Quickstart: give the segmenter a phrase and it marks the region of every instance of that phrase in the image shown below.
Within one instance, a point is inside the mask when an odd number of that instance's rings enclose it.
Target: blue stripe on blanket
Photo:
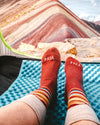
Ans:
[[[39,61],[33,61],[23,60],[19,75],[17,78],[5,93],[1,96],[0,97],[0,107],[4,106],[12,102],[13,101],[18,99],[24,96],[34,90],[38,88],[39,88],[41,75],[41,62]],[[86,93],[88,99],[92,107],[96,113],[100,121],[100,64],[84,64],[83,62],[83,79],[84,83],[83,86]],[[47,112],[46,120],[45,124],[47,125],[47,123],[51,125],[63,125],[65,120],[66,111],[67,107],[64,101],[65,87],[65,80],[66,80],[65,76],[64,67],[65,63],[61,63],[61,65],[58,76],[57,94],[57,98],[55,102],[56,103],[52,103]]]

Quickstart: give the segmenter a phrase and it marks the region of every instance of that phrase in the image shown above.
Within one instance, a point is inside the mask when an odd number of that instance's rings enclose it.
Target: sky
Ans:
[[[90,21],[100,21],[100,0],[58,0],[61,2],[65,5],[73,12],[79,17],[82,19],[84,19]]]

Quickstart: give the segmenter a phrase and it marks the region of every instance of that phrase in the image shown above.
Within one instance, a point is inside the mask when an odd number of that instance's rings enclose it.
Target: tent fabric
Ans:
[[[0,43],[0,56],[10,56],[24,58],[36,58],[34,59],[38,58],[40,58],[33,55],[30,55],[24,54],[15,50],[6,44],[6,43],[3,38],[1,31],[0,32],[0,38],[1,36]]]
[[[17,78],[8,89],[8,90],[3,93],[0,97],[0,107],[1,107],[10,103],[11,102],[20,98],[34,90],[38,88],[40,84],[41,72],[41,61],[35,61],[27,60],[23,60],[22,63],[21,67],[20,72]],[[83,82],[84,80],[83,86],[88,99],[92,107],[96,113],[100,121],[100,63],[96,64],[96,63],[87,64],[89,63],[82,63],[83,67]],[[58,80],[57,89],[57,98],[55,102],[52,102],[52,103],[47,112],[47,114],[45,124],[59,125],[63,125],[65,120],[66,111],[67,107],[64,100],[65,88],[65,82],[66,78],[65,76],[64,67],[65,63],[63,62],[62,61],[61,66],[58,75],[58,77],[57,82]]]
[[[23,58],[19,58],[8,56],[0,56],[0,95],[6,91],[9,87],[15,80],[17,77],[18,76],[22,61]]]
[[[8,48],[10,47],[7,47],[4,43],[3,41],[2,43],[2,37],[0,32],[1,39],[0,40],[0,56],[10,56],[21,57],[23,56],[14,52],[12,52],[14,51]]]
[[[0,95],[4,93],[15,80],[17,77],[19,73],[20,69],[23,59],[31,60],[35,60],[34,59],[26,58],[20,58],[12,56],[0,56]]]

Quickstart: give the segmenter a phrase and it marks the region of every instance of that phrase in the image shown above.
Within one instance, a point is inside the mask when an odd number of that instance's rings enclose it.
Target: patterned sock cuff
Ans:
[[[46,108],[44,104],[34,95],[28,94],[30,95],[27,95],[24,97],[18,100],[19,101],[23,102],[30,106],[35,112],[39,121],[40,125],[44,125],[43,124],[45,120],[46,112]]]
[[[73,123],[77,122],[81,120],[89,120],[94,122],[98,124],[100,124],[99,120],[96,115],[92,108],[89,106],[85,104],[81,105],[78,105],[70,108],[67,112],[66,120],[65,121],[65,125],[71,125]]]

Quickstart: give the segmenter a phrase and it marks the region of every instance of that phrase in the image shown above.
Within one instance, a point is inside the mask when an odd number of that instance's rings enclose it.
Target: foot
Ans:
[[[84,91],[83,88],[83,68],[81,63],[77,60],[71,57],[69,57],[66,59],[65,66],[66,79],[65,92],[67,95],[69,94],[71,90],[78,89]]]
[[[43,56],[42,59],[42,66],[41,81],[40,88],[45,88],[49,90],[52,96],[54,94],[57,88],[57,77],[59,69],[61,63],[60,54],[58,50],[54,47],[52,48],[47,50]]]

